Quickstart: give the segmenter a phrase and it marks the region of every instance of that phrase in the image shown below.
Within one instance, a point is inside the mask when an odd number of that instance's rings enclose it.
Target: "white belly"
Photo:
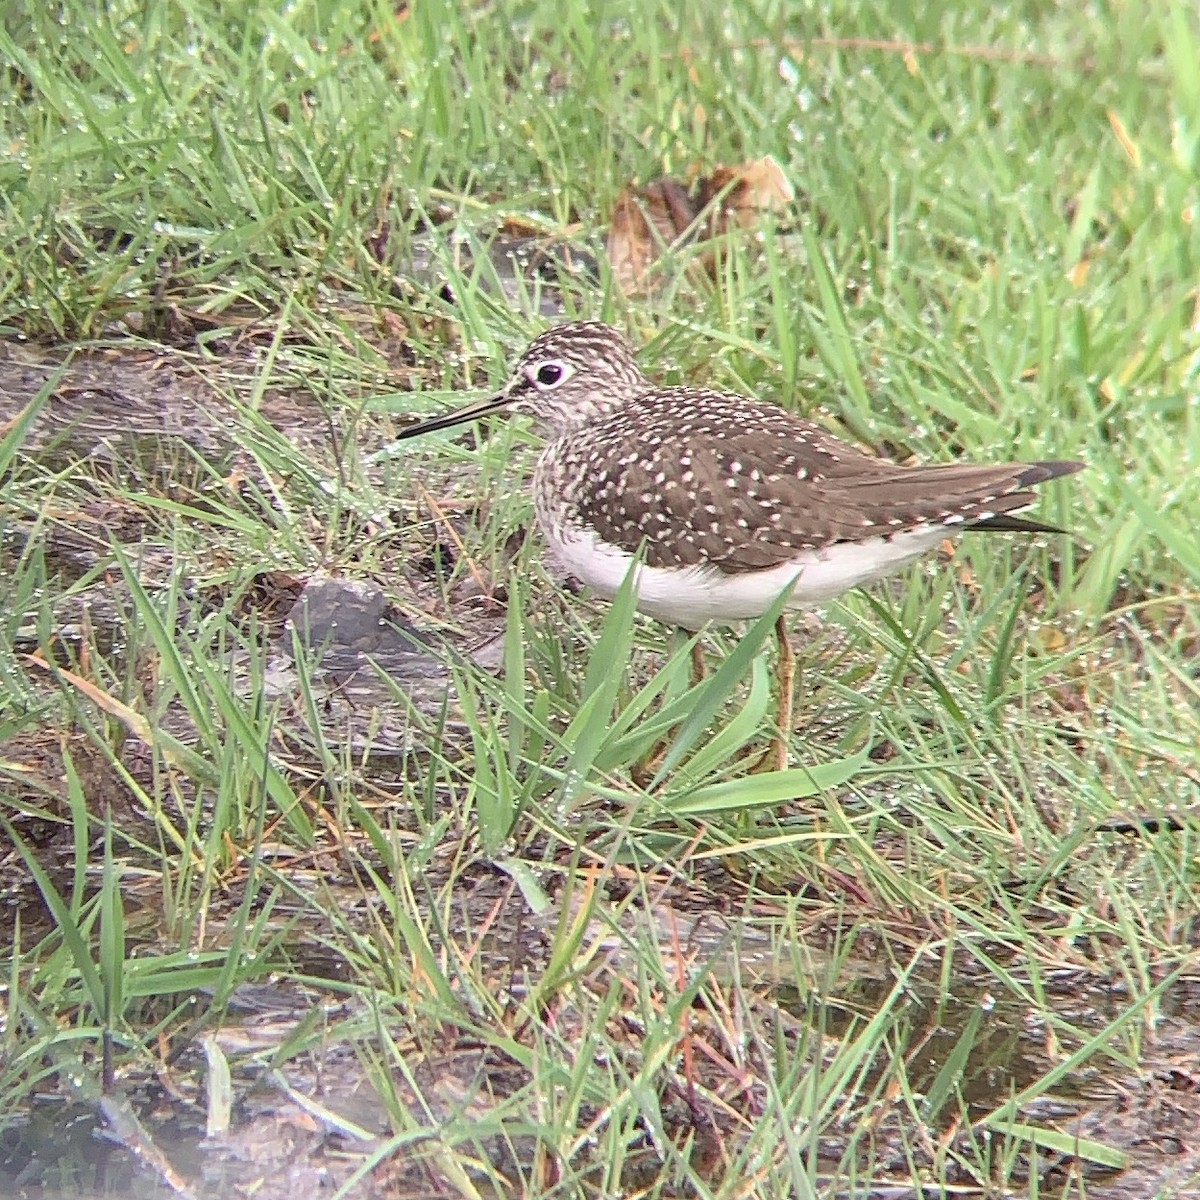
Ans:
[[[894,573],[942,541],[948,535],[945,526],[925,526],[886,538],[876,537],[860,543],[839,543],[825,549],[800,552],[792,561],[773,568],[729,575],[707,566],[669,569],[640,565],[636,575],[637,609],[658,620],[695,631],[710,622],[721,623],[755,618],[763,614],[785,589],[792,589],[787,608],[798,609],[821,605],[854,587]],[[562,569],[604,596],[612,596],[623,583],[633,563],[633,555],[598,542],[594,534],[588,533],[567,539],[551,541],[552,554]]]

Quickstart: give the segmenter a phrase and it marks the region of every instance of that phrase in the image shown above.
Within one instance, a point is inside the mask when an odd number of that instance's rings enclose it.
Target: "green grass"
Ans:
[[[458,1194],[796,1196],[890,1185],[1073,1196],[1123,1162],[1136,1193],[1170,1195],[1170,1163],[1131,1147],[1155,1141],[1151,1083],[1196,1049],[1200,529],[1200,26],[1188,4],[906,5],[601,6],[300,3],[89,5],[7,13],[0,28],[0,331],[0,552],[9,583],[0,596],[0,884],[8,893],[0,1113],[18,1114],[53,1090],[100,1111],[115,1082],[132,1092],[169,1070],[177,1110],[203,1114],[206,1059],[328,1107],[368,1081],[384,1132],[345,1128],[335,1183],[443,1187]],[[970,540],[891,587],[849,596],[801,631],[793,771],[746,775],[772,724],[770,626],[707,635],[709,676],[691,681],[688,646],[616,602],[566,596],[543,568],[524,483],[536,442],[519,422],[381,453],[398,419],[453,405],[459,392],[494,385],[543,318],[499,293],[486,246],[506,222],[595,250],[623,187],[770,154],[797,190],[795,209],[759,234],[729,234],[711,279],[680,249],[660,262],[650,294],[625,298],[603,265],[566,288],[564,307],[629,329],[656,378],[761,392],[892,458],[1083,458],[1090,470],[1046,489],[1038,514],[1073,536]],[[304,581],[315,571],[380,586],[422,628],[447,639],[449,694],[411,698],[405,679],[377,680],[371,702],[285,651],[267,572]],[[166,378],[184,430],[220,420],[224,441],[121,432]],[[283,989],[292,1020],[259,1043],[204,1041],[243,1028],[251,984]],[[13,389],[67,347],[75,358],[25,406]],[[77,370],[126,372],[110,390],[82,391]],[[1101,1106],[1119,1093],[1147,1124],[1135,1127]]]

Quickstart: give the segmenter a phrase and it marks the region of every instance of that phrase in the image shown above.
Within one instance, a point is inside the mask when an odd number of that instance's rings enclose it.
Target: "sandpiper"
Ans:
[[[454,425],[506,408],[531,414],[548,435],[532,477],[536,519],[561,567],[604,596],[615,594],[640,553],[635,579],[638,609],[655,618],[689,630],[761,616],[786,589],[788,609],[808,608],[897,571],[953,534],[968,530],[1057,532],[1051,527],[1013,516],[1036,501],[1033,486],[1082,469],[1082,462],[967,463],[906,467],[871,456],[816,425],[756,398],[692,387],[656,385],[641,371],[626,337],[605,323],[586,321],[556,325],[529,344],[502,392],[458,410],[425,420],[400,432],[401,440]],[[777,625],[780,654],[780,707],[775,762],[784,766],[792,717],[792,656],[783,619]]]

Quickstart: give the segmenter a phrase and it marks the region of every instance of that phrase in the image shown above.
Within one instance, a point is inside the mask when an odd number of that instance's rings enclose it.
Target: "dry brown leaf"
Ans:
[[[733,167],[719,166],[708,177],[699,179],[690,191],[677,179],[663,178],[638,189],[632,185],[623,189],[614,207],[607,240],[607,255],[618,282],[626,294],[646,286],[648,270],[666,248],[686,238],[715,238],[734,228],[751,228],[767,214],[783,212],[794,200],[794,191],[777,161],[769,156]],[[701,259],[705,271],[715,268],[715,256],[708,254]]]
[[[707,180],[702,180],[699,189],[700,208],[704,209],[717,201],[711,217],[713,235],[725,232],[732,223],[744,229],[753,226],[767,214],[784,212],[794,199],[794,191],[778,162],[771,155],[761,159],[748,162],[736,168],[718,167]]]
[[[644,279],[646,270],[660,255],[662,249],[671,244],[693,224],[696,210],[686,190],[675,179],[656,180],[640,190],[630,186],[622,190],[615,205],[607,240],[607,255],[622,290],[629,292],[637,289]]]

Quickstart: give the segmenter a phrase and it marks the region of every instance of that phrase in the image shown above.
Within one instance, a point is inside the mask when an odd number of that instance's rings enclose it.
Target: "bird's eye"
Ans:
[[[551,389],[562,383],[573,373],[573,369],[569,364],[559,360],[548,360],[537,364],[529,370],[528,376],[533,384],[540,389]]]

